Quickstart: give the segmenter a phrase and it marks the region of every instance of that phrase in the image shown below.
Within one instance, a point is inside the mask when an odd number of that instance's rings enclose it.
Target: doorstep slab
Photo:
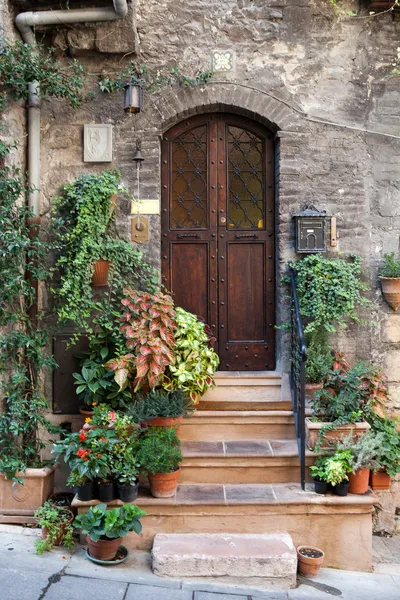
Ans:
[[[291,537],[288,533],[266,534],[160,534],[155,535],[152,553],[152,562],[153,572],[162,577],[215,577],[225,581],[232,580],[239,580],[246,581],[246,585],[263,581],[263,586],[268,583],[281,589],[294,587],[296,583],[297,557],[295,548]]]

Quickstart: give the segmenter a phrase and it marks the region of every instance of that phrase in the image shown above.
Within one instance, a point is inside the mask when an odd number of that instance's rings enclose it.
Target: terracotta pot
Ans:
[[[314,396],[317,391],[323,388],[323,383],[306,383],[305,386],[305,394],[306,400],[311,401],[314,399]]]
[[[184,418],[181,416],[175,418],[163,417],[157,417],[143,421],[142,424],[143,427],[151,427],[155,426],[160,427],[176,427],[176,432],[178,436],[180,429],[180,425]]]
[[[62,540],[62,538],[65,534],[66,529],[68,525],[71,525],[74,520],[75,516],[70,509],[68,511],[70,515],[70,516],[65,522],[60,525],[60,533],[57,537],[54,544],[55,546],[59,546]],[[42,528],[41,535],[42,535],[42,539],[46,539],[46,538],[48,534],[48,528],[44,527],[46,528]]]
[[[109,215],[111,219],[111,217],[113,214],[116,208],[117,204],[117,194],[113,194],[110,199]]]
[[[15,516],[19,517],[18,522],[23,523],[23,517],[28,517],[27,523],[33,514],[49,497],[54,491],[54,473],[60,464],[56,462],[53,466],[40,468],[29,468],[23,473],[16,473],[17,477],[23,478],[23,484],[15,483],[7,479],[3,473],[0,473],[0,505],[2,515]]]
[[[395,311],[397,311],[400,305],[400,278],[396,278],[380,277],[382,287],[382,291],[385,298],[387,302],[391,307]]]
[[[74,492],[66,491],[58,492],[51,495],[48,500],[54,506],[58,508],[63,507],[68,508],[76,517],[77,513],[77,509],[70,506],[75,496]]]
[[[370,468],[362,468],[364,469],[359,469],[354,473],[349,473],[349,493],[358,494],[363,494],[367,492],[368,488],[370,472]]]
[[[326,431],[320,449],[329,448],[330,446],[329,442],[337,440],[347,436],[351,433],[353,434],[353,439],[355,440],[368,432],[370,428],[369,422],[360,422],[358,423],[351,423],[339,426],[332,430]],[[313,450],[317,443],[320,431],[324,426],[330,424],[326,422],[312,422],[310,418],[306,418],[306,441],[309,449]]]
[[[114,559],[117,553],[118,549],[121,544],[122,538],[108,539],[110,538],[100,539],[96,542],[92,540],[89,536],[86,536],[86,541],[88,545],[88,550],[90,555],[94,558],[105,561]]]
[[[389,475],[383,470],[375,472],[371,472],[371,486],[373,490],[389,490],[391,486],[391,479]]]
[[[96,287],[102,286],[106,286],[108,282],[108,276],[110,261],[105,260],[100,258],[94,265],[94,272],[92,278],[92,285]]]
[[[177,487],[178,479],[179,478],[181,469],[180,468],[175,471],[170,473],[149,473],[148,476],[149,481],[152,495],[157,498],[166,498],[174,496]]]
[[[309,546],[299,546],[297,549],[298,566],[298,570],[300,574],[306,577],[313,577],[317,576],[320,568],[321,568],[324,558],[324,552],[317,548]],[[306,556],[301,553],[301,551],[313,551],[317,553],[321,555],[317,557]]]
[[[79,407],[79,413],[86,417],[92,417],[93,415],[93,410],[92,410],[88,408],[83,408]]]

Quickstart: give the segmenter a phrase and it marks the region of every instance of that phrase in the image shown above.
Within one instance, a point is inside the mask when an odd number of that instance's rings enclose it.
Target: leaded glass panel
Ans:
[[[170,223],[171,229],[196,229],[207,228],[207,126],[201,126],[192,129],[178,136],[172,143],[171,195],[171,202]]]
[[[227,144],[228,148],[228,187],[229,191],[228,202],[228,229],[264,229],[264,180],[263,157],[263,140],[253,133],[235,126],[228,126]]]

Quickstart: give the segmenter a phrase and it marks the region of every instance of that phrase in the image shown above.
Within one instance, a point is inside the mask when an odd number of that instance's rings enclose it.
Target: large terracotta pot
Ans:
[[[154,427],[152,426],[161,427],[176,427],[176,432],[178,436],[180,429],[180,425],[184,418],[181,416],[175,418],[163,417],[157,417],[143,421],[142,424],[143,427]]]
[[[92,410],[88,407],[89,408],[83,407],[79,407],[79,413],[86,417],[92,417],[93,415],[93,410]]]
[[[92,278],[92,285],[97,287],[102,286],[106,286],[108,282],[108,275],[110,262],[103,259],[99,259],[94,266],[94,272]]]
[[[397,311],[400,305],[400,278],[390,278],[381,276],[380,278],[382,287],[382,291],[385,298],[388,304],[392,307],[394,311]]]
[[[389,490],[391,486],[391,479],[389,475],[383,470],[375,472],[371,472],[371,486],[373,490]]]
[[[368,488],[370,472],[370,468],[362,468],[364,469],[359,469],[354,473],[349,473],[349,493],[358,494],[363,494],[367,492]]]
[[[178,479],[179,478],[181,469],[180,468],[175,471],[170,473],[149,473],[148,476],[149,481],[152,495],[157,498],[166,498],[174,496],[177,487]]]
[[[323,383],[306,383],[305,386],[305,396],[307,401],[311,402],[314,398],[315,393],[319,390],[323,388]]]
[[[357,423],[351,423],[339,426],[332,430],[329,430],[324,433],[324,438],[320,447],[320,449],[330,448],[330,442],[340,439],[347,436],[351,433],[353,434],[353,439],[355,440],[367,433],[370,428],[369,422],[361,422]],[[309,449],[313,450],[317,443],[320,431],[325,426],[330,424],[326,422],[313,422],[310,418],[306,418],[306,441]]]
[[[54,491],[54,473],[60,464],[56,462],[53,466],[40,468],[28,468],[25,473],[17,473],[17,476],[24,480],[22,484],[17,483],[13,485],[12,481],[8,480],[4,474],[0,472],[0,507],[2,515],[15,516],[15,523],[29,523],[34,513],[49,497]]]
[[[122,538],[108,539],[110,538],[100,539],[96,542],[95,542],[88,536],[86,536],[86,541],[88,545],[88,549],[90,556],[99,560],[108,561],[113,560],[117,553],[118,549],[121,544]]]
[[[324,558],[324,552],[317,548],[309,546],[299,546],[297,549],[298,566],[298,570],[300,574],[306,577],[313,577],[317,576],[323,562]],[[316,557],[309,556],[305,556],[302,551],[317,555]]]
[[[71,525],[74,520],[75,516],[70,509],[68,511],[70,515],[70,516],[65,522],[60,525],[60,533],[57,537],[54,544],[55,546],[59,546],[62,540],[62,538],[65,534],[66,529],[68,525]],[[46,539],[46,538],[48,534],[48,528],[44,527],[46,528],[42,528],[41,535],[42,535],[42,539]]]

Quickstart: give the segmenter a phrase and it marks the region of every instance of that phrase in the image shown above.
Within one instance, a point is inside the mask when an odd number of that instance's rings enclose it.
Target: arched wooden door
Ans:
[[[256,122],[234,115],[220,113],[199,115],[180,123],[165,134],[162,144],[162,272],[164,284],[173,294],[176,303],[206,320],[217,338],[217,351],[221,359],[220,370],[273,370],[275,366],[275,276],[274,243],[274,164],[273,141],[271,133]]]

